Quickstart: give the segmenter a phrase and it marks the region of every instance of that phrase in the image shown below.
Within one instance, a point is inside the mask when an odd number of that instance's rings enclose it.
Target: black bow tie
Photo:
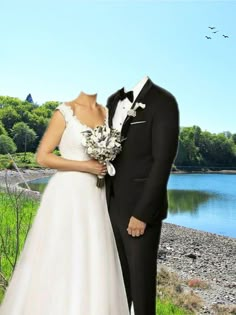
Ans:
[[[125,92],[124,89],[124,87],[120,92],[120,93],[119,97],[121,101],[125,99],[126,98],[128,98],[131,103],[132,103],[134,98],[133,91]]]

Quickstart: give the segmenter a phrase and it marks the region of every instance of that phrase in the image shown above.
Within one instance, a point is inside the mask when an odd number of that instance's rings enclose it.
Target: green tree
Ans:
[[[229,166],[235,163],[235,147],[234,143],[232,139],[227,136],[229,135],[224,133],[216,134],[212,134],[207,131],[205,131],[201,133],[201,135],[199,144],[199,148],[204,161],[204,164],[210,166],[217,166],[221,165],[225,166],[229,165]]]
[[[235,145],[236,143],[236,133],[234,134],[232,134],[232,139]]]
[[[0,121],[0,135],[7,135],[7,132],[2,123]]]
[[[12,129],[12,135],[15,142],[17,146],[17,151],[20,152],[32,151],[33,146],[37,136],[34,130],[29,127],[28,125],[23,122],[19,122],[15,124]]]
[[[2,123],[7,131],[8,131],[12,128],[14,124],[20,121],[20,116],[13,107],[8,106],[3,108],[2,107],[0,114],[0,118],[2,122]]]
[[[192,127],[187,127],[181,128],[179,139],[179,144],[178,153],[175,162],[175,166],[185,166],[183,165],[194,166],[198,165],[201,166],[232,166],[236,164],[236,146],[234,140],[236,140],[230,132],[224,132],[217,134],[213,134],[207,131],[202,131],[197,125]]]
[[[14,108],[19,116],[20,116],[20,121],[26,122],[25,119],[25,115],[27,118],[27,113],[29,113],[36,109],[37,109],[38,106],[32,103],[30,103],[25,101],[18,105],[14,107]]]
[[[181,139],[179,139],[178,147],[178,151],[174,162],[176,166],[183,166],[187,164],[188,165],[189,163],[186,150],[185,151],[185,147]]]
[[[227,138],[230,139],[232,137],[232,133],[229,131],[226,131],[224,132],[221,133]]]
[[[20,99],[8,96],[0,96],[0,100],[1,108],[2,108],[10,106],[14,108],[17,106],[22,104],[22,101]]]
[[[203,164],[205,165],[209,165],[209,163],[212,159],[212,135],[210,132],[206,131],[205,131],[201,133],[199,143],[199,149],[203,158]]]
[[[175,161],[176,165],[199,165],[202,159],[199,149],[196,145],[195,143],[195,139],[197,139],[199,131],[196,127],[183,127],[185,128],[181,128],[179,139],[179,146],[177,156]]]
[[[213,136],[212,146],[213,148],[212,157],[214,160],[216,164],[227,165],[231,165],[234,161],[235,157],[234,150],[234,144],[232,140],[224,135],[225,134],[220,134]]]
[[[55,109],[59,104],[59,102],[57,101],[48,101],[43,104],[41,105],[43,106],[38,107],[38,109],[42,109],[41,108],[46,110],[50,110],[47,112],[51,114],[47,117],[49,118],[51,117],[52,111],[56,110]]]
[[[195,126],[195,124],[192,128],[193,136],[194,138],[194,142],[197,147],[199,147],[201,135],[202,132],[200,127],[199,126]]]
[[[34,150],[36,149],[47,127],[49,119],[45,118],[46,117],[38,116],[34,111],[31,115],[31,113],[28,114],[28,124],[30,128],[34,130],[37,135],[37,138],[34,144]]]
[[[0,136],[0,154],[15,153],[17,148],[14,142],[9,136],[3,134],[1,135]]]

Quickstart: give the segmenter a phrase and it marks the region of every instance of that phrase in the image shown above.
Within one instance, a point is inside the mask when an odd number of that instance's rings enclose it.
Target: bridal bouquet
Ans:
[[[98,161],[107,165],[107,171],[110,176],[115,176],[115,170],[114,166],[109,162],[114,160],[117,155],[121,150],[121,133],[117,130],[104,125],[105,126],[99,126],[91,130],[87,130],[82,132],[83,136],[82,144],[86,149],[87,154],[92,158]],[[98,175],[97,184],[99,188],[103,187],[105,182],[104,176]]]

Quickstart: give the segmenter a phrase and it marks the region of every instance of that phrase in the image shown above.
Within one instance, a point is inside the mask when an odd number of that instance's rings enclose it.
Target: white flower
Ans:
[[[97,142],[98,147],[102,148],[106,147],[106,140],[102,140],[104,141]]]
[[[136,115],[136,110],[132,109],[130,109],[127,114],[129,116],[135,117]]]
[[[91,154],[93,151],[94,150],[90,147],[88,147],[87,152],[89,154]]]
[[[91,138],[92,141],[97,142],[99,141],[99,134],[94,134],[96,135],[92,135]]]
[[[134,110],[137,110],[140,106],[143,110],[144,108],[145,110],[146,104],[139,102],[137,102],[134,107]]]
[[[107,147],[109,148],[113,148],[115,145],[115,139],[111,139],[108,144]]]
[[[143,109],[145,109],[146,106],[147,105],[140,102],[139,102],[135,103],[135,104],[134,108],[130,109],[127,114],[129,116],[136,117],[136,111],[139,107]]]
[[[103,135],[107,137],[109,136],[111,131],[109,127],[108,127],[104,130],[103,131]]]
[[[83,146],[86,146],[87,142],[87,141],[86,137],[82,137],[82,138],[81,142]]]

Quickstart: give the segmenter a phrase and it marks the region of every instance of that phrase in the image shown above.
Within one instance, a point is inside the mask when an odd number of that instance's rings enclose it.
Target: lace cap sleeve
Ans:
[[[64,118],[66,123],[68,123],[71,119],[73,116],[73,112],[71,108],[63,103],[60,104],[60,105],[55,108],[55,110],[59,110],[62,114]]]

